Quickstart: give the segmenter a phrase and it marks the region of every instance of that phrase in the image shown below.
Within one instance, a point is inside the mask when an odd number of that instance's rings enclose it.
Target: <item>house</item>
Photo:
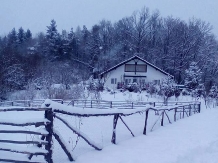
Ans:
[[[112,89],[120,88],[124,85],[127,85],[131,83],[136,83],[140,85],[143,85],[147,83],[153,82],[156,84],[160,84],[161,80],[169,76],[173,78],[173,76],[161,69],[152,64],[136,55],[127,60],[120,63],[104,72],[103,71],[100,75],[101,81],[103,82],[105,87],[114,88]]]

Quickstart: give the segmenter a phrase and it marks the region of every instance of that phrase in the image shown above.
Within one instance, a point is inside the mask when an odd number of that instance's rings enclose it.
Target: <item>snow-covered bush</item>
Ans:
[[[212,86],[209,92],[208,96],[212,98],[216,98],[218,95],[218,91],[217,86],[213,85],[215,86]]]
[[[174,94],[176,98],[177,100],[180,95],[181,91],[181,90],[177,88],[174,89]]]
[[[75,85],[72,87],[71,88],[69,91],[70,93],[70,97],[73,99],[78,99],[82,97],[84,97],[85,91],[83,85],[79,84],[77,85]]]
[[[139,85],[136,83],[128,83],[130,84],[126,85],[125,89],[126,89],[130,92],[135,92],[136,93],[141,91]]]
[[[206,96],[206,92],[204,84],[199,84],[196,90],[197,93],[197,97],[205,97]]]
[[[148,93],[151,95],[152,98],[152,95],[157,93],[158,91],[157,85],[153,84],[155,83],[151,83],[148,85],[147,92]]]
[[[86,88],[90,91],[103,91],[104,87],[103,88],[103,83],[98,79],[93,79],[93,77],[91,77],[88,82],[88,87]]]
[[[160,85],[160,88],[159,95],[163,96],[164,100],[164,103],[167,104],[168,99],[172,96],[174,95],[174,87],[175,83],[171,77],[166,77],[168,78],[163,79]]]
[[[190,93],[186,88],[182,90],[182,95],[185,96],[190,95]]]
[[[48,98],[51,99],[65,99],[70,98],[69,93],[64,87],[60,86],[61,87],[51,87],[47,90],[48,94]]]
[[[43,98],[56,99],[77,99],[82,97],[84,92],[83,86],[81,85],[75,85],[70,89],[66,89],[66,86],[61,84],[56,84],[52,85],[49,89],[43,90],[42,89],[42,94]]]

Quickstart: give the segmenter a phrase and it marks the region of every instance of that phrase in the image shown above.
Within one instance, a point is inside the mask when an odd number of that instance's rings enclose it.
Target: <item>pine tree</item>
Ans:
[[[17,35],[17,33],[14,27],[11,32],[8,34],[7,39],[7,47],[10,48],[10,49],[12,52],[13,53],[16,51],[17,45],[18,42],[16,41],[18,40]]]
[[[31,40],[32,38],[32,34],[30,30],[28,28],[25,34],[25,36],[27,40]]]
[[[17,37],[18,41],[17,39],[18,44],[22,44],[26,39],[26,36],[24,31],[22,27],[20,27],[18,32]]]
[[[49,59],[54,61],[55,60],[57,59],[59,54],[57,53],[59,52],[58,48],[59,48],[58,44],[59,38],[57,37],[59,37],[57,29],[57,26],[55,20],[51,20],[50,26],[47,26],[47,32],[46,36],[47,42],[47,55]]]

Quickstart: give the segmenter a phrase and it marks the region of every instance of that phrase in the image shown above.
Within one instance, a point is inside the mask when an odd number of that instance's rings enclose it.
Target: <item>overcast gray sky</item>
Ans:
[[[67,29],[65,30],[69,31],[71,27],[76,28],[77,26],[81,26],[86,25],[90,29],[93,25],[97,23],[103,19],[110,20],[114,22],[124,17],[129,16],[136,10],[140,10],[143,6],[147,7],[152,11],[157,9],[160,11],[160,15],[164,17],[169,16],[178,17],[186,21],[190,18],[195,17],[210,23],[213,27],[213,33],[218,37],[218,0],[0,0],[0,35],[4,35],[8,33],[14,27],[17,29],[22,26],[25,30],[30,29],[34,35],[39,32],[46,32],[46,28],[50,23],[51,19],[53,19],[57,22],[58,30]]]

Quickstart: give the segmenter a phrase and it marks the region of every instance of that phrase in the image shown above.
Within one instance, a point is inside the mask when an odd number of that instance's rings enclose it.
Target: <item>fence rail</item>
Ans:
[[[15,162],[30,163],[35,162],[31,160],[33,155],[43,155],[47,163],[53,163],[51,155],[52,155],[52,150],[51,146],[52,142],[51,136],[53,129],[53,114],[51,108],[19,108],[16,107],[12,108],[1,108],[0,111],[0,115],[4,112],[28,111],[43,111],[44,113],[45,118],[43,119],[39,119],[28,121],[30,120],[22,120],[17,117],[16,116],[16,120],[10,121],[9,119],[3,120],[1,118],[0,123],[2,125],[17,126],[22,127],[21,129],[11,129],[7,127],[7,129],[0,129],[0,134],[24,134],[39,135],[46,139],[37,140],[33,140],[29,141],[25,140],[0,139],[0,151],[4,151],[22,154],[28,154],[29,156],[29,160],[24,159],[22,160],[16,160],[13,158],[7,158],[6,156],[2,156],[0,157],[0,161],[9,162]],[[41,147],[42,145],[45,146],[45,149],[38,148],[29,150],[26,148],[21,146],[17,147],[12,144],[32,144]],[[32,125],[36,126],[34,127],[45,126],[46,131],[36,131],[23,129],[23,128],[27,126],[31,126]],[[11,144],[12,145],[7,145],[7,144]],[[38,163],[41,163],[39,162],[35,161]]]

